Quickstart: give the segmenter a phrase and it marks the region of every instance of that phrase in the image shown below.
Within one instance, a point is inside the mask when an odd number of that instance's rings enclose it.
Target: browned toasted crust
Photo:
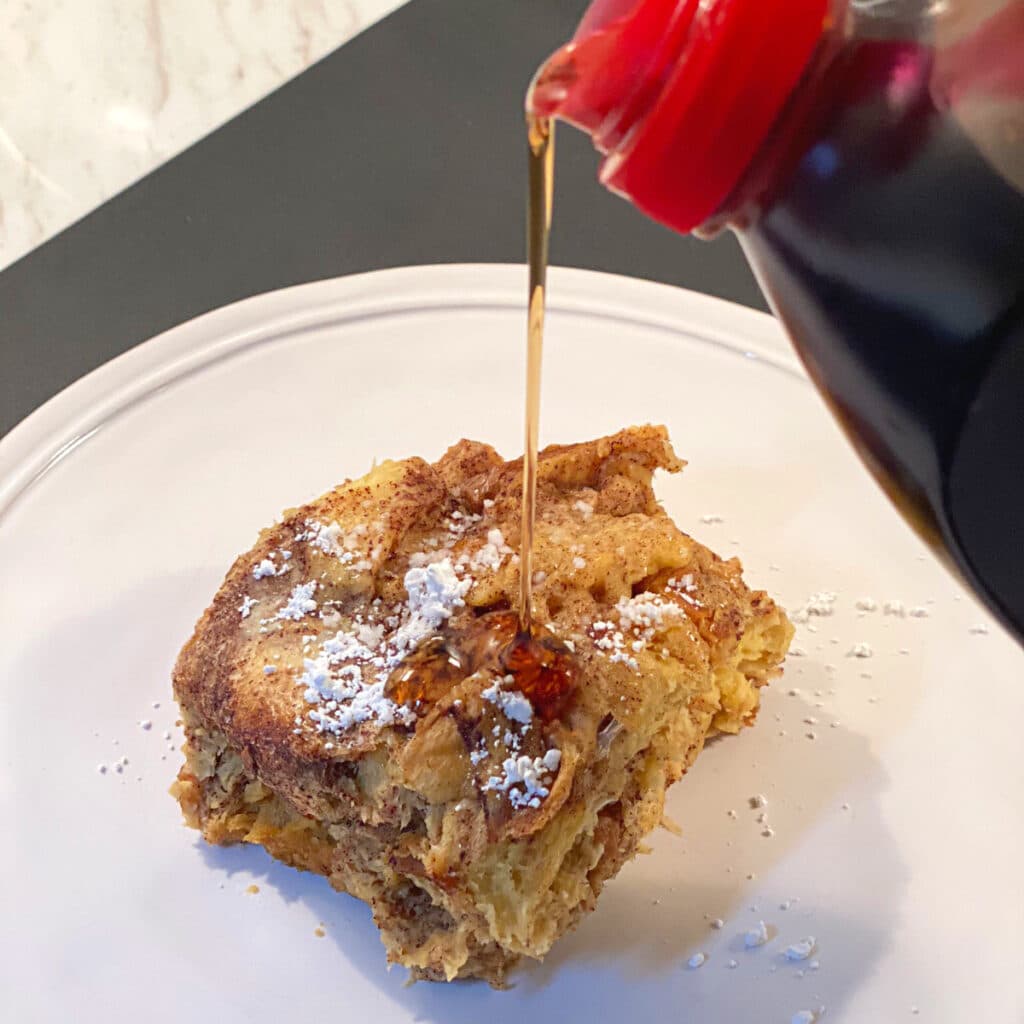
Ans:
[[[411,562],[443,553],[472,584],[444,626],[457,629],[486,610],[514,607],[518,587],[521,463],[504,461],[487,445],[462,440],[433,465],[418,459],[386,464],[287,514],[235,562],[175,665],[173,681],[188,733],[187,761],[175,790],[189,821],[214,842],[257,841],[288,862],[317,872],[371,904],[390,956],[426,978],[485,977],[498,984],[519,955],[539,956],[595,902],[598,892],[660,818],[665,787],[680,777],[713,729],[735,732],[757,715],[757,690],[776,673],[792,634],[788,621],[765,593],[747,589],[737,560],[724,561],[675,527],[655,500],[650,481],[655,469],[681,470],[663,428],[641,427],[583,444],[547,448],[540,459],[534,618],[575,648],[580,684],[569,710],[557,720],[519,726],[484,696],[497,677],[483,670],[458,682],[442,699],[400,721],[371,717],[338,732],[317,732],[302,684],[307,659],[336,630],[356,629],[356,615],[375,625],[408,602],[405,577]],[[539,757],[551,749],[561,754],[544,798],[520,807],[488,786],[505,755]],[[628,621],[630,602],[651,596],[669,609],[654,628],[610,640]],[[299,583],[315,582],[315,609],[294,619],[279,617]],[[311,524],[334,524],[350,550],[311,539]],[[484,550],[495,529],[504,541],[500,559]],[[274,574],[255,579],[254,570],[266,561]]]

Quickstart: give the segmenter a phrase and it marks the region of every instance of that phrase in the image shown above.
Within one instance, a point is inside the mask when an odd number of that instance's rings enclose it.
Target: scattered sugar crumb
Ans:
[[[968,628],[968,633],[972,635],[985,635],[989,633],[988,627],[983,624],[976,624]]]
[[[687,962],[688,969],[697,969],[704,965],[707,959],[706,955],[702,952],[697,952],[690,957]]]
[[[325,929],[321,926],[318,926],[314,931],[314,935],[320,938],[325,937],[326,933]]]
[[[811,971],[818,971],[820,968],[820,961],[816,960],[811,960],[808,966]]]
[[[709,923],[711,928],[715,930],[720,930],[724,927],[724,923],[723,919],[719,918],[713,918]]]
[[[767,797],[763,794],[757,794],[749,798],[749,804],[752,809],[757,809],[766,807],[768,803]]]
[[[906,613],[906,609],[903,603],[898,600],[889,600],[884,603],[883,612],[886,616],[905,617]]]
[[[719,524],[724,523],[724,519],[721,515],[715,514],[708,514],[700,516],[700,522],[704,524]]]
[[[144,719],[139,722],[139,728],[145,731],[149,731],[152,727],[152,721],[148,719]]]
[[[238,609],[241,618],[244,619],[248,617],[252,609],[257,603],[257,601],[248,595],[244,595],[241,604]]]
[[[908,615],[913,618],[921,618],[928,617],[930,614],[929,610],[923,606],[914,606],[908,610]]]
[[[748,930],[744,936],[744,945],[747,949],[751,949],[763,946],[769,941],[769,935],[767,927],[762,919],[755,927]]]
[[[153,701],[151,705],[152,709],[159,709],[160,707],[160,702],[158,701]]]
[[[775,833],[773,828],[769,827],[765,827],[761,832],[761,836],[765,838],[770,838],[774,837]]]
[[[106,774],[108,770],[107,764],[99,763],[96,769],[99,774]]]
[[[507,718],[523,725],[527,725],[531,722],[533,715],[533,708],[528,698],[518,691],[501,689],[502,682],[514,683],[514,677],[503,677],[482,692],[481,697],[499,708]]]
[[[727,965],[729,969],[734,969],[738,967],[738,961],[734,959],[730,959]]]
[[[809,936],[790,945],[785,949],[784,954],[787,959],[791,961],[798,962],[807,960],[811,955],[815,947],[816,941],[813,936]]]
[[[834,614],[836,601],[839,597],[835,592],[827,591],[820,591],[811,595],[802,606],[794,611],[790,617],[796,623],[807,623],[810,617],[827,617]]]
[[[250,884],[245,891],[248,894],[258,894],[260,891],[259,886],[255,884]]]
[[[502,771],[500,775],[490,777],[480,789],[485,792],[493,791],[506,793],[511,804],[516,808],[526,807],[537,808],[549,794],[550,777],[557,774],[561,760],[561,751],[552,747],[541,757],[532,758],[525,755],[516,758],[508,757],[502,763]]]
[[[866,612],[872,612],[877,610],[878,606],[877,602],[873,598],[867,597],[856,600],[855,609]]]
[[[814,1024],[815,1020],[815,1014],[809,1010],[800,1010],[791,1017],[791,1024]]]
[[[575,556],[573,559],[573,564],[574,568],[578,570],[582,570],[586,568],[586,560],[579,556]]]
[[[847,657],[852,657],[860,659],[864,659],[872,657],[874,653],[873,649],[867,642],[858,642],[853,645],[847,653]]]

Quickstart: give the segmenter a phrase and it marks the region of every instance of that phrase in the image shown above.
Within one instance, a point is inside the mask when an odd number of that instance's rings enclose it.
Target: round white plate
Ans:
[[[427,1021],[448,1024],[568,1021],[785,1022],[805,1008],[836,1022],[923,1022],[1018,1021],[1024,1006],[1020,725],[1024,718],[1021,652],[929,558],[856,463],[769,317],[665,286],[568,269],[552,271],[541,435],[549,442],[588,439],[636,421],[666,422],[689,469],[658,485],[679,524],[725,555],[741,554],[750,580],[796,609],[814,592],[835,592],[835,613],[800,626],[786,678],[769,691],[756,729],[712,745],[670,797],[669,810],[686,836],[656,835],[653,853],[626,867],[579,929],[503,994],[479,984],[404,987],[404,971],[389,972],[366,907],[250,848],[206,849],[166,793],[181,760],[168,679],[172,661],[231,561],[277,513],[367,469],[376,457],[437,456],[459,436],[480,437],[511,457],[521,450],[526,278],[518,266],[416,267],[303,286],[245,301],[175,329],[108,364],[52,400],[0,443],[0,822],[0,1016],[6,1021]],[[787,962],[786,945],[814,935],[813,962]],[[764,919],[771,942],[747,951],[742,933]],[[920,616],[882,614],[886,600],[923,610]],[[854,644],[870,644],[871,658],[849,655]],[[696,951],[708,955],[700,969],[685,966]],[[878,601],[878,611],[857,611],[861,598]]]

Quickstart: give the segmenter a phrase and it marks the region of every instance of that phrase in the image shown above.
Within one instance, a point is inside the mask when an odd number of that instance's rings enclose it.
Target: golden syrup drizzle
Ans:
[[[546,283],[553,196],[554,164],[554,123],[549,119],[529,117],[527,124],[529,151],[529,200],[527,242],[529,273],[527,342],[527,358],[520,565],[521,570],[519,624],[521,633],[529,635],[532,627],[532,557],[535,525],[540,398]]]
[[[457,652],[440,635],[426,641],[404,658],[392,671],[385,684],[384,695],[395,702],[403,705],[432,704],[443,698],[449,690],[469,674]]]
[[[385,686],[385,697],[425,713],[462,680],[484,669],[495,675],[513,675],[517,689],[528,698],[539,717],[546,723],[560,716],[572,701],[576,681],[575,662],[568,648],[549,637],[540,637],[525,633],[519,627],[519,616],[513,611],[498,611],[483,615],[458,628],[447,628],[444,633],[425,642],[393,670]]]

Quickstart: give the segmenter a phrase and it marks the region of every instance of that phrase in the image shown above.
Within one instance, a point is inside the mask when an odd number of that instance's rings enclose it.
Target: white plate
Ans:
[[[525,274],[520,267],[409,268],[294,288],[241,303],[175,329],[91,374],[49,403],[0,443],[1,892],[0,1017],[9,1022],[419,1020],[451,1024],[567,1021],[788,1022],[795,1011],[825,1007],[830,1021],[928,1021],[1017,1021],[1023,1008],[1020,724],[1024,719],[1021,653],[927,556],[853,458],[768,317],[680,290],[571,269],[552,272],[542,434],[548,440],[583,440],[635,421],[666,422],[690,469],[658,486],[680,524],[725,554],[742,553],[750,580],[796,608],[814,591],[836,591],[836,613],[800,627],[787,678],[768,693],[757,729],[713,745],[671,795],[669,811],[687,830],[682,840],[665,833],[607,889],[597,912],[506,994],[477,985],[403,987],[403,971],[389,972],[366,908],[315,879],[271,862],[259,849],[207,849],[184,827],[166,790],[180,762],[168,677],[174,656],[232,560],[278,512],[367,469],[376,456],[437,455],[458,436],[481,437],[511,456],[520,451]],[[861,597],[927,608],[927,618],[856,612]],[[787,963],[784,946],[813,934],[816,965]],[[744,951],[741,933],[762,918],[774,937],[765,948]],[[768,838],[747,798],[767,794]],[[859,641],[873,646],[871,659],[846,656]],[[697,950],[709,957],[697,971],[685,966]],[[126,769],[97,771],[126,755]]]

